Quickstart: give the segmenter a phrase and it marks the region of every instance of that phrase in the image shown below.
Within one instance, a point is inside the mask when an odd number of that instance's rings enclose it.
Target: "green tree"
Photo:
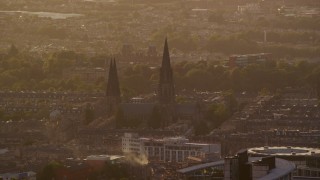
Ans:
[[[56,169],[60,167],[61,167],[63,166],[59,163],[55,162],[52,162],[50,163],[43,168],[40,172],[40,173],[37,174],[37,179],[46,180],[51,180],[55,178],[55,174],[54,174]]]
[[[226,120],[230,117],[230,113],[227,108],[224,104],[211,104],[207,109],[205,113],[205,120],[206,118],[207,122],[210,122],[212,128],[216,128],[218,127]]]
[[[100,177],[104,179],[125,179],[129,178],[129,175],[125,166],[119,163],[109,162],[110,161],[106,162],[103,168],[100,173]]]
[[[210,79],[210,75],[212,75],[205,70],[206,69],[201,69],[193,68],[186,73],[185,77],[187,78],[188,84],[187,86],[191,87],[195,87],[193,88],[203,90],[207,90],[209,89]]]
[[[39,119],[43,118],[47,118],[48,120],[50,113],[49,107],[42,107],[39,111],[34,114],[33,116]]]
[[[238,102],[235,97],[234,93],[231,91],[227,91],[223,94],[225,101],[226,107],[225,107],[227,111],[229,111],[227,115],[225,116],[228,116],[228,114],[232,114],[234,112],[238,110]]]
[[[122,98],[124,101],[125,102],[129,102],[132,97],[136,94],[133,90],[125,87],[121,87],[121,92]]]

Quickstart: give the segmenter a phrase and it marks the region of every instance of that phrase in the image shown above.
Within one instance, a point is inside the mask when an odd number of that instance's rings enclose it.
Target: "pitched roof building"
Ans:
[[[106,93],[107,103],[107,112],[109,115],[115,112],[116,110],[116,109],[121,101],[120,95],[120,90],[118,76],[117,70],[116,63],[115,59],[112,59],[110,63],[108,80],[107,85]]]

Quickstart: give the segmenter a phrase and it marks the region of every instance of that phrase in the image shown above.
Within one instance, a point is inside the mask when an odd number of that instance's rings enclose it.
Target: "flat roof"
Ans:
[[[214,145],[218,145],[216,144],[212,144],[198,143],[184,143],[187,145],[194,145],[203,146]]]
[[[320,149],[316,148],[298,147],[290,147],[292,146],[284,147],[285,146],[275,147],[277,146],[271,147],[267,146],[265,147],[261,147],[249,148],[248,150],[248,154],[257,155],[266,155],[285,156],[303,156],[320,155]]]
[[[270,171],[267,175],[260,178],[258,179],[261,180],[265,180],[276,179],[285,175],[291,172],[295,169],[295,164],[289,161],[283,159],[277,158],[275,159],[276,163],[276,167],[275,168],[270,170]]]
[[[283,159],[277,158],[275,160],[276,167],[269,172],[266,176],[259,178],[259,180],[266,180],[275,179],[279,177],[283,176],[289,173],[295,169],[295,164],[289,161]],[[220,166],[224,165],[224,160],[220,160],[214,162],[206,163],[193,166],[192,166],[178,170],[179,173],[184,173],[182,174],[188,173],[199,170],[207,168],[216,166]],[[262,159],[262,157],[249,157],[249,163],[255,161]]]
[[[91,155],[87,157],[86,160],[97,160],[101,161],[112,160],[123,158],[125,156],[113,155]]]
[[[218,161],[207,163],[197,165],[193,166],[192,166],[178,170],[179,173],[187,173],[202,169],[210,167],[224,165],[224,160],[219,160],[221,161]]]

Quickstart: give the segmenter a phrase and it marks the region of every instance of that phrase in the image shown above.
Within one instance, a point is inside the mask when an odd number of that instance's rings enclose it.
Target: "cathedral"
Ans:
[[[156,119],[152,116],[157,112],[160,116],[157,120],[160,127],[165,127],[179,120],[197,120],[200,115],[200,110],[198,103],[189,103],[177,104],[175,101],[175,91],[173,75],[173,71],[171,65],[168,43],[166,38],[165,40],[163,53],[162,62],[160,70],[159,82],[157,92],[157,101],[152,103],[121,103],[121,96],[120,92],[118,76],[115,59],[111,60],[110,65],[106,93],[107,107],[107,111],[108,115],[112,115],[120,108],[123,113],[124,118],[129,119],[137,119],[147,121],[151,119]]]

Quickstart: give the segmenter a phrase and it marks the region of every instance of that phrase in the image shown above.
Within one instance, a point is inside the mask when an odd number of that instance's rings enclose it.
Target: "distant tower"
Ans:
[[[173,73],[170,62],[169,50],[168,48],[167,37],[165,40],[163,55],[162,64],[160,68],[160,77],[158,89],[158,97],[159,105],[161,108],[161,127],[165,127],[169,125],[176,120],[175,96],[175,92],[173,78]]]
[[[120,92],[118,76],[117,71],[116,63],[115,59],[111,59],[109,70],[109,74],[108,79],[106,92],[107,104],[107,111],[108,115],[110,115],[116,111],[117,107],[121,101],[120,96]]]
[[[175,102],[175,93],[173,79],[173,74],[170,62],[170,59],[168,47],[167,38],[165,40],[163,55],[162,64],[160,70],[160,77],[158,89],[158,99],[160,104],[170,104]]]

